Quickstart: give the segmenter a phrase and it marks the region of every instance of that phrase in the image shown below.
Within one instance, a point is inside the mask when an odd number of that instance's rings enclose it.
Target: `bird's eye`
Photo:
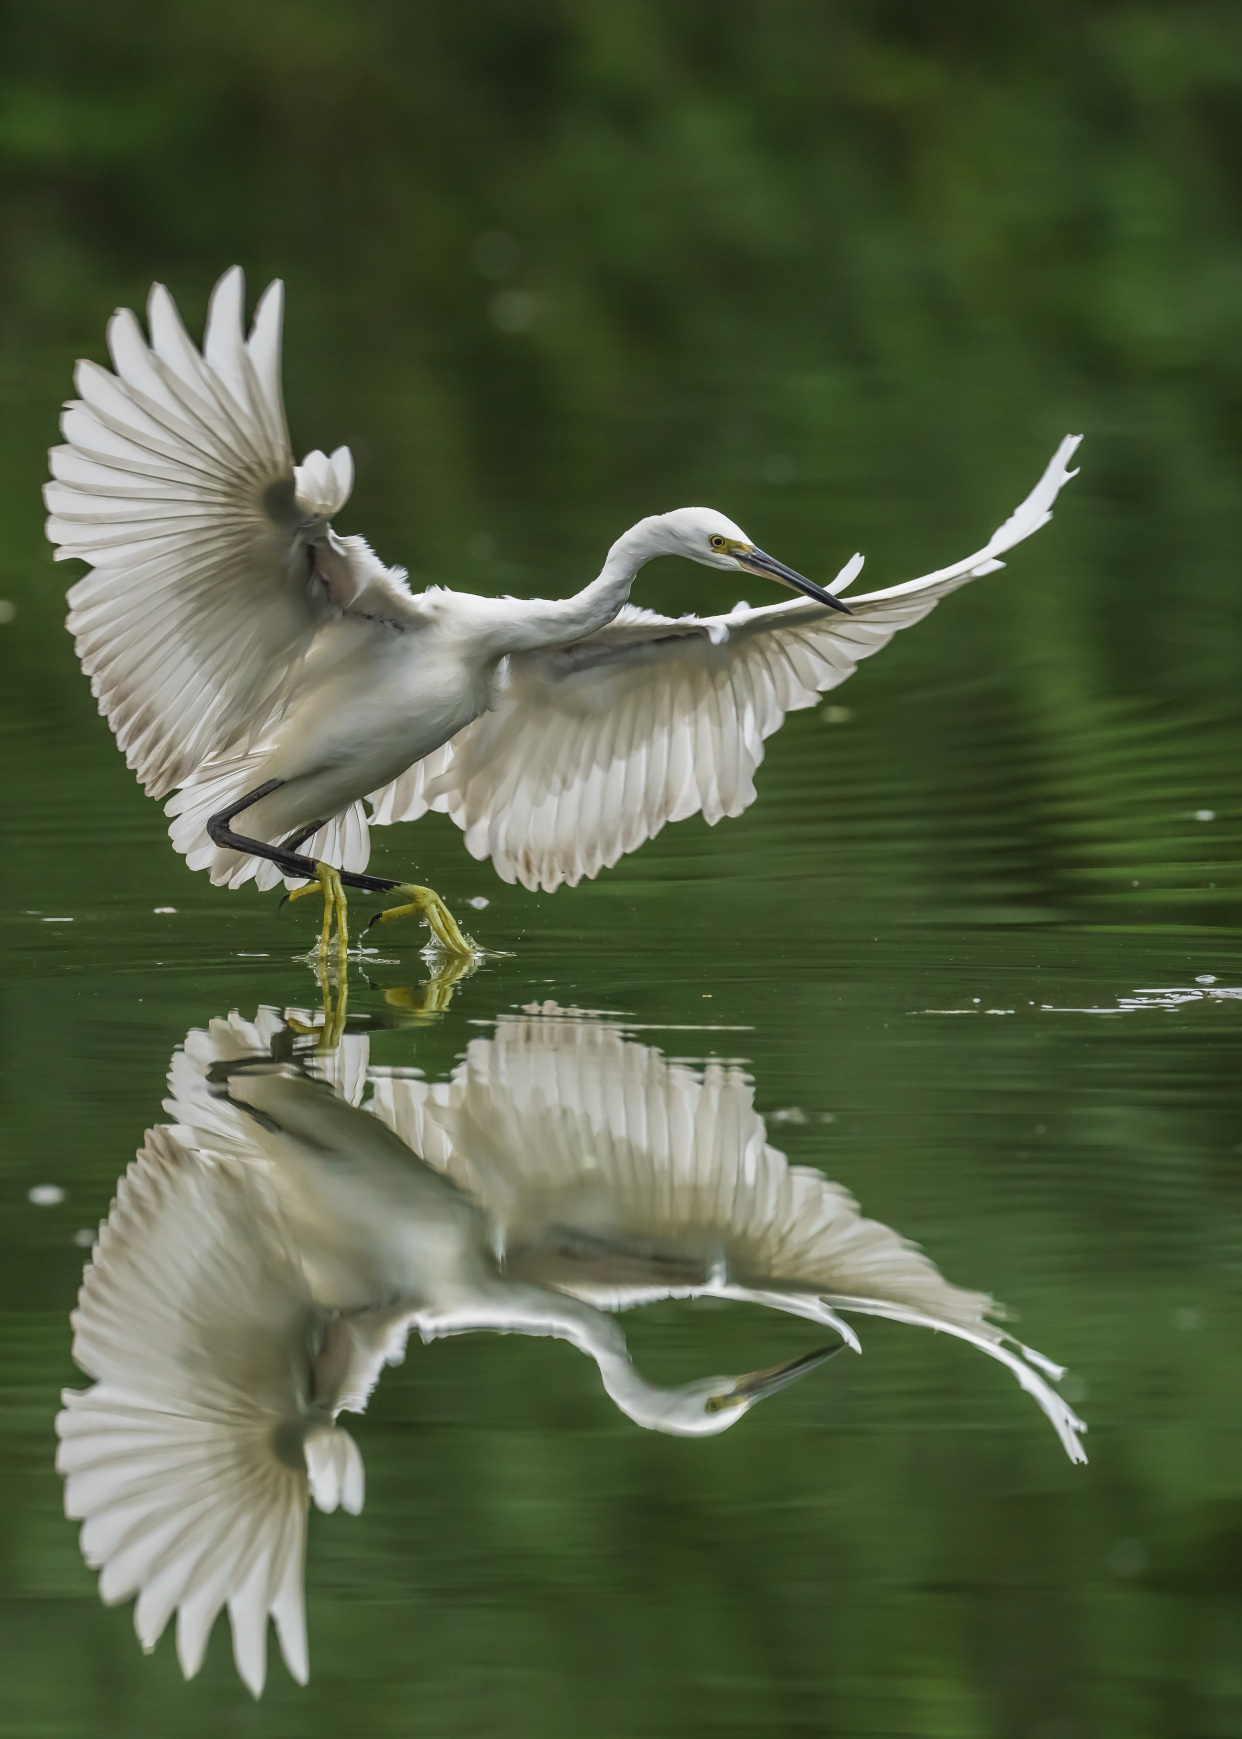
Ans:
[[[709,541],[712,548],[718,550],[723,550],[726,546],[726,540],[721,534],[715,534],[710,537]]]

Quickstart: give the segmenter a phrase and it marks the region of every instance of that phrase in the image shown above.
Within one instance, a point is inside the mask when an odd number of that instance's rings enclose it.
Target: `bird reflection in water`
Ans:
[[[480,949],[469,955],[451,954],[437,948],[424,949],[424,958],[431,972],[427,980],[416,986],[380,987],[367,980],[371,988],[381,990],[387,1009],[387,1017],[377,1023],[364,1018],[360,1026],[416,1025],[434,1022],[448,1009],[459,983],[473,974],[484,956]],[[349,973],[331,960],[313,956],[307,963],[313,966],[322,1004],[317,1020],[300,1011],[288,1010],[285,1019],[291,1032],[301,1038],[313,1038],[315,1055],[326,1056],[335,1051],[348,1030]]]
[[[848,1192],[769,1146],[749,1078],[734,1066],[674,1064],[612,1023],[542,1006],[479,1036],[446,1082],[370,1064],[367,1034],[353,1031],[322,1055],[310,1019],[265,1008],[192,1030],[170,1064],[169,1124],[154,1128],[125,1176],[89,1266],[74,1317],[74,1358],[95,1385],[66,1395],[57,1423],[67,1514],[83,1521],[81,1548],[108,1603],[136,1596],[135,1630],[150,1650],[176,1611],[178,1656],[187,1677],[198,1670],[215,1617],[228,1605],[237,1670],[256,1696],[264,1685],[269,1612],[291,1675],[305,1683],[308,1671],[302,1570],[309,1505],[358,1513],[363,1501],[363,1462],[339,1415],[363,1410],[384,1366],[401,1361],[411,1331],[425,1340],[476,1330],[560,1337],[590,1357],[613,1403],[640,1427],[687,1436],[712,1436],[858,1338],[846,1315],[871,1314],[956,1335],[1007,1366],[1047,1415],[1072,1461],[1083,1461],[1081,1422],[1044,1378],[1061,1372],[995,1326],[990,1298],[955,1286],[894,1230],[862,1216]],[[835,1332],[834,1344],[770,1369],[665,1387],[648,1382],[633,1365],[617,1314],[648,1301],[707,1297],[770,1306]]]

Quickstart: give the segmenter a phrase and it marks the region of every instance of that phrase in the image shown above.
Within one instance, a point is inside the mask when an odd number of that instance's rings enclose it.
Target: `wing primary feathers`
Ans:
[[[92,569],[70,592],[69,624],[101,709],[148,794],[162,796],[188,780],[206,760],[244,751],[268,723],[324,616],[326,605],[312,598],[294,559],[298,515],[279,504],[292,499],[295,473],[280,391],[281,286],[273,283],[260,299],[248,341],[243,325],[244,279],[236,267],[222,277],[211,298],[202,353],[191,342],[167,289],[155,284],[148,303],[149,343],[132,313],[118,310],[108,327],[112,372],[90,361],[77,366],[79,401],[65,410],[64,445],[52,454],[48,531],[59,559],[83,559]],[[349,480],[349,458],[337,453],[332,470],[338,486]]]
[[[324,1324],[245,1142],[221,1142],[211,1158],[195,1144],[189,1126],[149,1130],[145,1146],[124,1177],[86,1272],[74,1319],[73,1358],[95,1382],[88,1391],[67,1391],[57,1426],[67,1514],[81,1520],[83,1557],[100,1573],[100,1596],[109,1603],[135,1596],[134,1626],[144,1648],[151,1649],[176,1611],[178,1656],[187,1678],[198,1670],[217,1613],[228,1607],[239,1673],[256,1696],[265,1683],[267,1616],[275,1616],[283,1652],[295,1678],[305,1681],[307,1667],[302,1582],[310,1483],[305,1445],[313,1438],[345,1438],[315,1411],[310,1363]],[[205,1088],[205,1066],[220,1047],[264,1048],[263,1033],[222,1024],[201,1065],[201,1104],[193,1097],[194,1069],[174,1068],[190,1098],[179,1108],[217,1123],[223,1113]],[[339,1456],[346,1503],[361,1501],[361,1461],[348,1439]]]

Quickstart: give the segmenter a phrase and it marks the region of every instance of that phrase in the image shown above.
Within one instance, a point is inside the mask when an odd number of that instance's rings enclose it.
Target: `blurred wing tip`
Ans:
[[[865,562],[865,556],[860,552],[855,552],[826,589],[832,595],[839,596],[851,585],[861,572]]]
[[[1053,1380],[1059,1382],[1065,1375],[1066,1367],[1057,1363],[1034,1349],[1018,1341],[1013,1341],[1019,1350],[1029,1363],[1041,1370]]]
[[[365,1471],[360,1452],[353,1438],[341,1427],[334,1426],[311,1431],[305,1440],[304,1453],[311,1496],[317,1508],[323,1513],[332,1514],[338,1507],[353,1515],[361,1513],[365,1496]]]
[[[259,318],[269,306],[278,309],[283,305],[284,287],[284,280],[280,278],[275,278],[270,281],[261,294],[256,305],[254,324],[258,324]]]
[[[1073,457],[1083,440],[1082,434],[1064,436],[1047,468],[1052,471],[1056,468],[1060,470],[1062,484],[1071,480],[1079,474],[1081,467],[1069,468],[1068,461]]]
[[[108,321],[106,333],[110,336],[114,328],[120,325],[131,325],[135,328],[139,328],[139,323],[135,312],[128,305],[119,305],[114,310]],[[82,359],[79,359],[77,366],[81,365]]]
[[[211,310],[220,300],[233,294],[244,297],[245,281],[243,268],[235,263],[224,271],[214,285],[209,300],[209,320]]]

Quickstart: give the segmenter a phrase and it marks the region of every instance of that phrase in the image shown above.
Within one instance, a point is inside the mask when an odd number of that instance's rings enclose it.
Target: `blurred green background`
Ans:
[[[1242,584],[1242,12],[1233,4],[946,0],[392,4],[11,0],[0,12],[0,599],[0,713],[5,775],[4,1167],[0,1735],[201,1733],[635,1734],[1242,1735],[1242,1429],[1239,999],[1117,1011],[1137,988],[1242,984]],[[1024,1335],[1075,1369],[1093,1464],[1072,1472],[1034,1410],[984,1361],[880,1324],[863,1360],[707,1446],[648,1439],[617,1419],[571,1352],[499,1341],[436,1348],[389,1377],[358,1432],[371,1478],[365,1516],[311,1527],[311,1690],[274,1680],[253,1709],[216,1635],[202,1681],[182,1687],[168,1643],[144,1662],[123,1613],[103,1611],[61,1511],[50,1440],[81,1250],[158,1103],[173,1044],[215,1014],[314,994],[294,954],[311,922],[250,891],[226,896],[184,869],[98,718],[61,625],[70,570],[50,563],[38,493],[76,356],[102,357],[107,314],[167,281],[196,333],[211,284],[229,263],[288,282],[285,382],[295,448],[352,446],[359,483],[341,521],[422,582],[556,595],[590,578],[610,540],[639,515],[692,501],[718,506],[781,559],[822,580],[861,547],[872,585],[897,582],[976,549],[1028,490],[1062,433],[1083,431],[1082,472],[1039,537],[896,644],[770,743],[756,805],[737,823],[684,822],[591,885],[547,899],[501,886],[442,817],[377,838],[376,867],[411,864],[450,897],[487,896],[481,938],[516,951],[464,985],[441,1024],[390,1039],[391,1055],[442,1075],[481,1021],[531,996],[627,1010],[654,1026],[733,1022],[763,1109],[807,1108],[772,1136],[925,1246],[948,1275],[1022,1308]],[[797,1327],[668,1312],[633,1330],[639,1355],[689,1373],[801,1350]],[[709,573],[666,561],[641,575],[635,600],[672,611],[732,604]],[[418,937],[394,940],[376,985],[418,982]],[[654,1035],[677,1055],[721,1051],[723,1035]],[[31,1208],[25,1190],[51,1178],[70,1190],[62,1208]],[[920,1014],[953,1007],[1013,1010],[1004,1020]]]

